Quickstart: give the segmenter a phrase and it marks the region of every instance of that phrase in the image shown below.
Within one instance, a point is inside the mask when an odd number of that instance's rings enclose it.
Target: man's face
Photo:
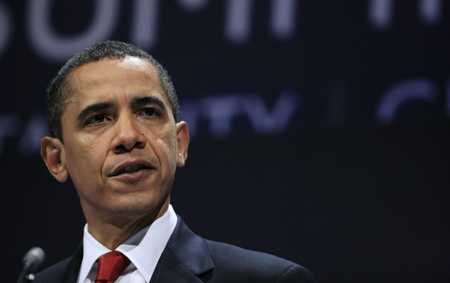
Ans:
[[[170,193],[177,165],[183,167],[187,152],[188,140],[187,125],[183,122],[175,123],[170,103],[161,86],[158,74],[153,65],[144,60],[133,57],[127,57],[123,59],[106,59],[84,65],[74,70],[68,79],[68,89],[70,93],[62,118],[63,140],[61,155],[61,162],[67,170],[78,192],[87,221],[110,221],[117,218],[137,219],[166,207],[169,203]]]

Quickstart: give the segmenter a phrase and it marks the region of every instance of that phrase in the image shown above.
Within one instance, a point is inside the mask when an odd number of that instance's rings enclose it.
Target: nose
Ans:
[[[114,126],[116,130],[115,135],[111,143],[112,151],[118,154],[131,151],[136,148],[144,148],[146,144],[146,139],[141,130],[142,126],[132,115],[129,115],[125,117],[120,117],[116,122]]]

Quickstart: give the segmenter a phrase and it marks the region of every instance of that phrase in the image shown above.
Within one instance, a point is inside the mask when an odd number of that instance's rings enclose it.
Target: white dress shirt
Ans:
[[[116,250],[121,252],[129,258],[131,263],[124,271],[115,282],[120,283],[145,283],[150,281],[158,261],[177,223],[177,216],[170,204],[168,209],[163,216],[159,218],[150,225],[144,228],[120,245]],[[77,283],[95,283],[98,268],[97,259],[102,255],[111,251],[100,243],[89,234],[87,223],[84,228],[83,249],[83,257]]]

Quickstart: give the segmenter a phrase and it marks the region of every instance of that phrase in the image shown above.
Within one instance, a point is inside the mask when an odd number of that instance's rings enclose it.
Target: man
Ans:
[[[92,45],[76,55],[64,65],[48,88],[48,119],[52,137],[44,137],[41,142],[41,154],[51,174],[60,182],[64,182],[70,177],[76,188],[87,223],[85,227],[83,242],[73,256],[37,274],[35,282],[107,282],[103,276],[105,268],[115,275],[112,282],[315,282],[314,278],[308,270],[294,263],[273,256],[203,239],[193,233],[175,213],[170,203],[170,195],[176,168],[184,166],[187,158],[189,139],[188,128],[185,122],[178,122],[178,103],[173,85],[165,69],[144,51],[132,45],[114,41],[108,41]],[[121,268],[109,266],[109,257],[114,257],[113,261],[120,262]]]

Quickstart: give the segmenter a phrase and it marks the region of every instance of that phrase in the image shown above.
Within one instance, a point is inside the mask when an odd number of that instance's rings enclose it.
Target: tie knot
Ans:
[[[95,283],[113,283],[119,276],[128,265],[129,265],[130,261],[126,256],[121,253],[117,251],[113,251],[103,255],[99,257],[98,262],[98,270],[97,277]]]

